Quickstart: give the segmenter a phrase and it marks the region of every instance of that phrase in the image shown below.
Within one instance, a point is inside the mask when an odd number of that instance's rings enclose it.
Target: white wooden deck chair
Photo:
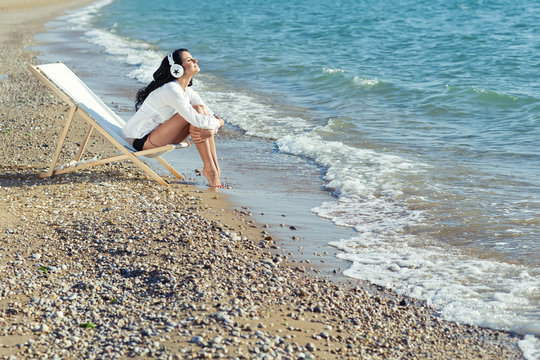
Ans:
[[[57,147],[50,168],[45,172],[41,173],[39,177],[46,177],[75,171],[120,160],[131,160],[152,178],[164,186],[168,186],[167,182],[137,157],[142,156],[155,158],[177,178],[184,179],[181,175],[159,155],[175,149],[188,147],[190,143],[172,144],[148,150],[137,151],[120,135],[125,122],[96,96],[65,64],[61,62],[27,67],[32,73],[70,106],[70,111],[62,132],[59,137]],[[89,128],[74,161],[63,166],[56,167],[69,129],[75,114],[78,114],[89,123]],[[120,150],[121,154],[96,160],[96,158],[86,162],[80,161],[93,129],[98,131],[113,145]]]

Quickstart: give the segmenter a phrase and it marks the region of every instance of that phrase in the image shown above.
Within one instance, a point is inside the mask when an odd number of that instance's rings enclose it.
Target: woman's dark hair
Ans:
[[[170,65],[167,56],[162,61],[158,69],[154,72],[153,77],[154,80],[144,87],[138,90],[136,97],[135,106],[135,110],[138,110],[145,100],[150,93],[154,90],[169,82],[176,80],[176,78],[171,75],[170,70]],[[176,64],[182,65],[182,59],[181,57],[182,53],[189,50],[182,48],[173,51],[173,59]],[[189,86],[193,85],[191,80],[188,85]]]

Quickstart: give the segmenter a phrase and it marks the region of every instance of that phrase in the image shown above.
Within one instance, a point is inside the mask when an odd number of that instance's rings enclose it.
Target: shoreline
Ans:
[[[518,337],[504,332],[443,321],[429,308],[411,299],[377,293],[312,276],[303,266],[274,251],[275,241],[248,216],[248,210],[235,209],[226,200],[226,194],[214,193],[183,184],[173,184],[169,190],[148,179],[136,168],[125,162],[47,179],[39,179],[36,172],[48,166],[67,108],[27,72],[26,65],[35,62],[35,55],[27,50],[44,21],[60,14],[62,7],[77,7],[90,1],[52,2],[48,10],[35,8],[17,21],[18,10],[10,10],[12,27],[1,27],[2,55],[0,62],[0,78],[2,129],[0,193],[3,199],[0,210],[4,215],[0,230],[5,238],[0,250],[0,357],[36,358],[41,356],[119,358],[138,356],[171,356],[178,358],[218,357],[261,358],[266,354],[270,357],[295,358],[391,358],[414,357],[455,358],[523,358],[516,342]],[[97,135],[91,142],[88,157],[113,151]],[[73,143],[84,134],[85,125],[78,121],[69,136]],[[25,2],[25,11],[38,1]],[[77,151],[76,145],[67,148],[67,154]]]

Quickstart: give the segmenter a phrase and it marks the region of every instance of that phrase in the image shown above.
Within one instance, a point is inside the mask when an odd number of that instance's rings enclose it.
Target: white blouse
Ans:
[[[152,91],[145,100],[137,112],[128,120],[123,129],[123,136],[131,141],[134,139],[141,138],[148,134],[164,122],[171,118],[177,113],[193,126],[203,129],[212,129],[217,130],[220,125],[219,120],[212,115],[214,114],[209,108],[208,110],[211,115],[207,116],[197,113],[192,105],[205,105],[203,101],[200,97],[191,87],[187,87],[185,91],[177,81],[171,81]]]

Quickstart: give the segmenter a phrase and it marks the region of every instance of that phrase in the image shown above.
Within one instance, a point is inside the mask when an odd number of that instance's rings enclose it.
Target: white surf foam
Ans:
[[[357,76],[355,76],[353,80],[356,85],[366,87],[374,86],[379,84],[381,82],[376,78],[372,79],[368,79]]]
[[[115,0],[101,0],[79,9],[69,12],[64,16],[63,16],[58,19],[65,21],[71,29],[77,29],[79,30],[87,28],[90,23],[95,16],[98,15],[100,10],[104,7],[112,3]]]
[[[82,31],[87,41],[103,48],[104,52],[112,56],[115,61],[126,64],[131,66],[131,70],[127,74],[130,78],[134,78],[142,83],[149,83],[152,79],[152,74],[159,65],[163,56],[159,50],[147,43],[121,36],[105,29],[97,29],[92,27],[92,19],[97,16],[102,8],[112,3],[114,0],[102,0],[81,9],[75,10],[60,18],[64,21],[67,28]]]
[[[393,289],[398,293],[426,301],[431,306],[439,310],[443,318],[457,322],[525,333],[540,334],[540,325],[537,320],[539,315],[538,302],[540,298],[540,271],[529,269],[523,266],[480,259],[460,253],[451,249],[434,246],[422,248],[409,244],[406,237],[392,236],[382,238],[376,235],[363,233],[361,237],[357,237],[332,243],[335,247],[344,251],[339,258],[351,261],[352,265],[345,272],[346,276],[367,280],[373,283]]]
[[[116,35],[106,31],[95,29],[85,32],[86,39],[90,42],[103,47],[106,53],[114,56],[115,60],[132,66],[132,70],[128,72],[128,76],[137,80],[143,83],[149,83],[152,79],[152,74],[159,66],[163,57],[163,53],[146,43],[136,41]]]
[[[343,73],[344,71],[343,69],[337,68],[332,68],[324,67],[323,70],[324,73],[332,74],[335,73]]]
[[[528,360],[540,360],[540,338],[532,335],[526,335],[523,340],[519,341],[519,346],[523,353],[524,357]]]
[[[320,127],[311,132],[285,136],[279,139],[277,143],[280,149],[285,152],[313,159],[327,170],[324,178],[328,181],[326,187],[340,196],[350,198],[379,198],[383,196],[395,199],[403,195],[401,180],[408,173],[418,174],[425,166],[394,155],[383,154],[373,150],[351,147],[337,141],[327,141],[320,134],[324,134],[326,127]]]
[[[354,227],[358,232],[358,236],[330,244],[344,252],[337,256],[351,262],[351,267],[343,273],[347,276],[365,280],[392,289],[401,294],[426,301],[430,305],[439,310],[443,318],[457,322],[513,331],[523,334],[540,334],[540,269],[479,258],[439,244],[428,238],[419,238],[410,228],[421,229],[427,220],[423,211],[409,206],[422,200],[416,201],[406,188],[413,178],[418,179],[428,166],[395,156],[383,154],[373,150],[353,148],[337,141],[324,141],[324,128],[307,133],[285,136],[277,141],[280,150],[313,159],[326,169],[326,187],[337,195],[338,201],[325,203],[313,209],[314,213],[329,219],[341,226]]]
[[[278,139],[288,134],[305,131],[313,128],[313,125],[299,117],[295,117],[285,114],[281,108],[275,105],[268,103],[259,96],[245,93],[239,90],[234,92],[225,89],[221,90],[217,90],[211,86],[212,80],[205,81],[205,75],[201,76],[203,84],[197,83],[197,90],[204,94],[204,98],[210,108],[217,112],[219,112],[228,123],[233,124],[245,131],[247,135],[271,139]]]
[[[343,74],[343,75],[347,81],[352,81],[353,84],[360,87],[371,87],[379,84],[381,82],[376,78],[370,79],[355,75],[354,77],[349,73],[341,68],[327,67],[323,67],[323,73],[328,74]]]

